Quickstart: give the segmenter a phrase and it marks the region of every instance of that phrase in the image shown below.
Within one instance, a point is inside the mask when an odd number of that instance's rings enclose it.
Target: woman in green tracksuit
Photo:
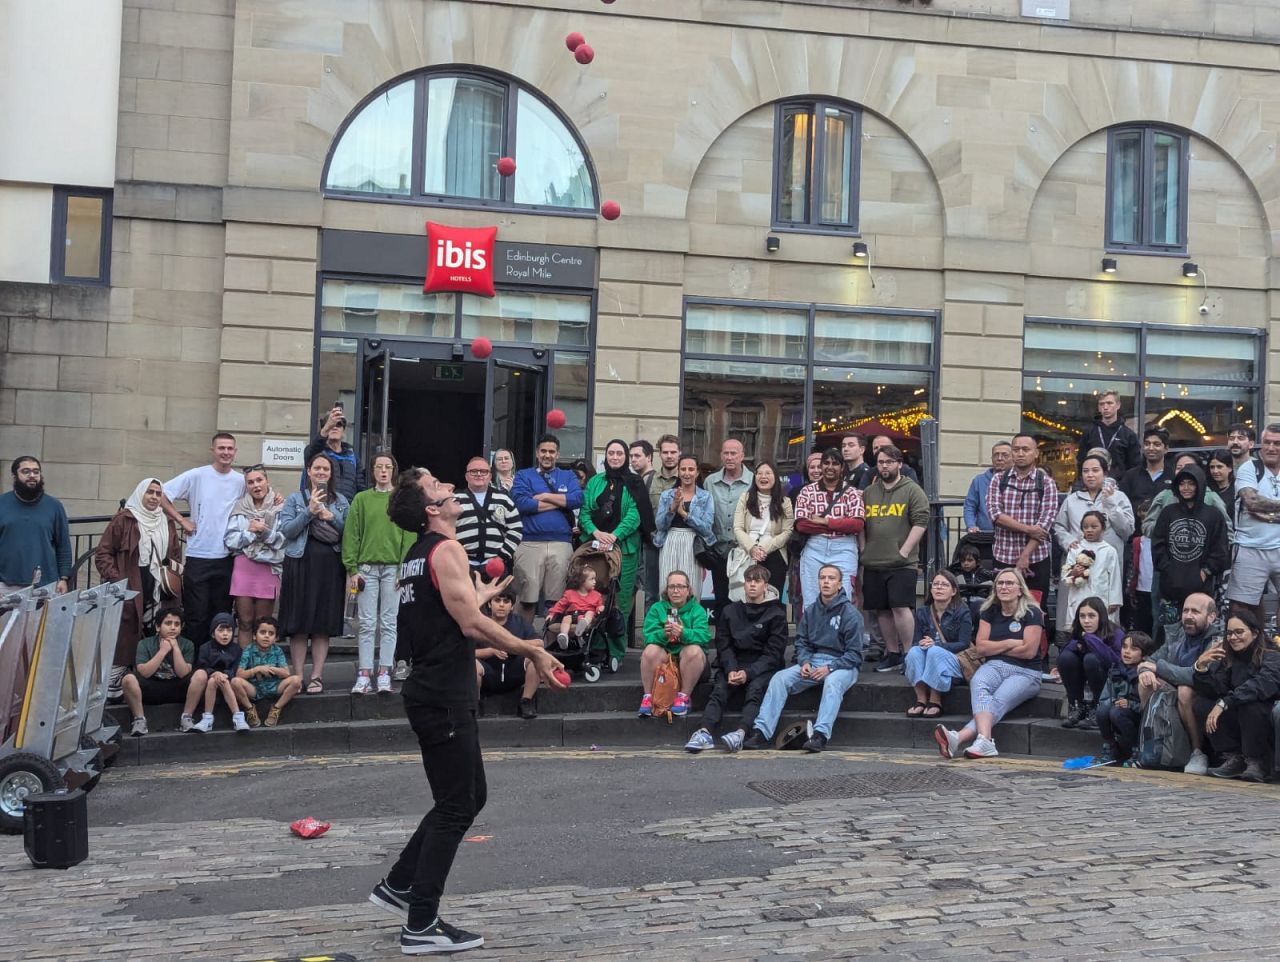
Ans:
[[[599,541],[602,547],[616,546],[621,552],[621,567],[617,605],[624,625],[628,622],[634,601],[636,572],[640,549],[641,507],[651,507],[642,479],[630,471],[628,464],[629,447],[623,440],[613,439],[605,447],[605,472],[592,476],[587,483],[578,522],[586,541]],[[625,633],[608,636],[609,670],[616,671],[626,653],[627,641]]]

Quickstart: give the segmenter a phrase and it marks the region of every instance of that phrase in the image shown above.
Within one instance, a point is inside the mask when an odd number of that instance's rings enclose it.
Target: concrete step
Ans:
[[[125,765],[207,760],[240,760],[275,757],[418,750],[418,744],[407,722],[402,717],[366,719],[344,722],[287,722],[276,728],[234,733],[226,724],[207,734],[155,730],[143,738],[124,737],[118,761]],[[669,723],[661,719],[640,719],[632,713],[598,712],[567,715],[546,713],[531,721],[503,715],[481,718],[481,742],[487,747],[585,747],[589,746],[679,748],[702,723],[699,712]],[[926,720],[879,712],[847,711],[839,715],[831,747],[935,748],[931,732],[940,721],[955,729],[968,720],[967,711]],[[1006,719],[995,728],[995,740],[1003,754],[1067,757],[1097,753],[1101,744],[1097,733],[1063,729],[1057,719],[1025,717]],[[811,712],[787,710],[778,728],[813,717]],[[738,719],[728,715],[726,729]]]

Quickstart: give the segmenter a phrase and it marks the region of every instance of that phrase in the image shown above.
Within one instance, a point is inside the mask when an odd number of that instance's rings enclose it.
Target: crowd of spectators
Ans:
[[[645,606],[637,617],[642,717],[653,713],[655,678],[678,675],[670,714],[689,714],[696,685],[710,679],[710,695],[688,750],[762,748],[772,743],[789,694],[820,686],[819,707],[802,745],[820,752],[832,738],[840,706],[868,661],[880,672],[901,672],[916,695],[907,715],[935,719],[954,685],[968,685],[972,718],[956,730],[939,723],[934,735],[943,756],[993,757],[995,724],[1049,681],[1064,686],[1066,727],[1099,732],[1108,762],[1135,759],[1145,711],[1176,709],[1189,748],[1185,771],[1257,780],[1274,769],[1273,708],[1280,693],[1280,652],[1264,627],[1263,594],[1280,589],[1280,424],[1264,428],[1256,457],[1252,427],[1233,424],[1225,448],[1170,457],[1168,433],[1154,425],[1139,438],[1124,420],[1115,394],[1098,399],[1098,418],[1081,440],[1076,484],[1061,498],[1033,437],[1022,433],[992,446],[990,467],[975,476],[964,501],[964,539],[950,568],[936,569],[917,605],[921,545],[932,519],[928,498],[892,438],[853,435],[806,458],[804,477],[790,487],[773,462],[746,463],[741,440],[724,440],[718,468],[707,475],[674,436],[607,443],[600,472],[584,463],[562,468],[556,436],[538,438],[533,465],[521,468],[508,450],[467,461],[457,533],[478,583],[514,579],[487,604],[486,614],[521,637],[535,637],[536,617],[546,612],[549,645],[598,634],[594,656],[605,671],[618,671],[628,654],[632,608],[639,592]],[[367,471],[345,439],[345,414],[334,407],[307,449],[302,478],[274,481],[262,463],[236,471],[236,439],[223,431],[212,438],[211,462],[172,478],[143,478],[100,537],[93,559],[103,580],[124,580],[137,594],[123,612],[108,691],[130,710],[134,734],[146,734],[145,704],[181,703],[183,731],[209,732],[220,700],[238,731],[273,723],[296,694],[322,694],[330,639],[353,627],[359,648],[354,694],[388,693],[407,670],[397,653],[398,568],[415,540],[386,517],[399,466],[390,452],[377,453]],[[0,499],[1,589],[38,581],[64,591],[73,572],[66,513],[44,490],[40,461],[27,456],[12,462],[13,491]],[[520,691],[520,715],[537,717],[538,676],[499,650],[476,652],[476,679],[482,694]],[[612,558],[608,585],[575,559],[584,551]],[[265,723],[256,708],[272,699]]]

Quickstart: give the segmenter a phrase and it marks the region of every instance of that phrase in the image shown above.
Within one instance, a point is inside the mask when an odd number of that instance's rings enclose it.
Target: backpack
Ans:
[[[658,666],[655,673],[651,692],[653,717],[665,716],[669,725],[672,723],[671,709],[680,690],[680,675],[678,663],[669,653],[666,660]]]
[[[1138,767],[1152,769],[1166,769],[1181,770],[1190,759],[1191,746],[1178,711],[1178,697],[1176,688],[1159,689],[1152,695],[1142,719],[1137,756]]]

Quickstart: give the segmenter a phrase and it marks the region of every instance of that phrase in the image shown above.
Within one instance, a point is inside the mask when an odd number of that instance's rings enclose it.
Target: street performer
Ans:
[[[420,536],[405,558],[400,568],[399,634],[412,660],[412,668],[402,691],[407,717],[421,745],[422,759],[434,802],[389,873],[373,890],[368,900],[402,919],[401,952],[407,955],[453,952],[482,946],[483,938],[450,925],[438,916],[439,902],[460,842],[486,801],[486,784],[478,735],[475,651],[477,643],[529,659],[549,687],[564,688],[552,673],[563,666],[537,643],[518,639],[481,612],[481,606],[509,584],[510,578],[487,585],[473,584],[467,555],[456,538],[456,521],[463,508],[451,485],[440,481],[422,467],[404,471],[388,504],[388,515],[397,526]]]

